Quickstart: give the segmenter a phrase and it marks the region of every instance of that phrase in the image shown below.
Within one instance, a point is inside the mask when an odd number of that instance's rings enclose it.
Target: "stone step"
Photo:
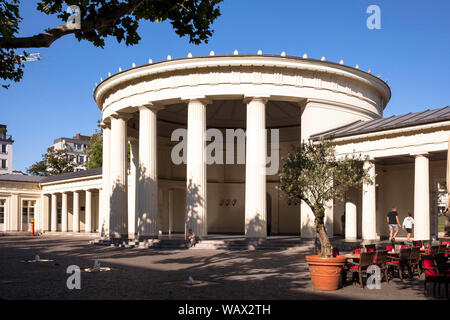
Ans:
[[[204,240],[200,240],[194,247],[190,248],[196,250],[202,249],[215,250],[284,250],[290,248],[301,247],[313,249],[314,241],[296,239],[288,240],[214,240],[206,239]],[[124,248],[148,248],[164,250],[180,250],[187,249],[186,244],[184,239],[149,239],[140,241],[132,239],[128,240],[112,241],[108,239],[95,239],[89,243],[96,245],[100,245]]]

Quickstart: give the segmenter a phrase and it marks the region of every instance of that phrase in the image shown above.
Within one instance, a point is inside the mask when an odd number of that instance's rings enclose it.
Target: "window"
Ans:
[[[37,201],[31,200],[23,200],[22,205],[22,224],[31,223],[31,220],[34,219],[35,206],[36,202]]]
[[[79,162],[84,162],[84,156],[79,156]]]
[[[5,159],[0,159],[0,169],[7,169],[7,160]]]
[[[6,147],[8,146],[5,144],[1,144],[1,153],[7,153]]]
[[[74,145],[76,150],[81,150],[82,147],[81,144],[75,143]]]
[[[0,199],[0,224],[4,224],[6,207],[6,200],[2,199]]]

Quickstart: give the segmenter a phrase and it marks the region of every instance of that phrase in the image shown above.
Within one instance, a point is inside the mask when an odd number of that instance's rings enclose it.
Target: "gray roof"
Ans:
[[[323,137],[324,138],[328,139],[351,136],[356,135],[377,132],[386,130],[403,128],[439,122],[448,121],[450,120],[450,107],[448,106],[443,108],[423,111],[422,112],[410,113],[403,115],[394,116],[367,121],[359,120],[343,126],[310,136],[310,140],[317,140]]]
[[[102,174],[102,167],[98,168],[86,170],[75,172],[66,173],[57,175],[49,176],[36,176],[13,174],[4,174],[0,175],[0,181],[28,182],[29,183],[45,183],[65,180],[70,179],[85,177],[100,175]]]
[[[20,182],[37,183],[41,182],[42,179],[46,177],[38,176],[33,176],[17,174],[1,174],[0,177],[0,181],[7,181]]]
[[[42,181],[39,182],[44,183],[70,179],[100,175],[102,174],[102,169],[101,167],[99,168],[79,171],[77,172],[73,172],[56,175],[43,177]]]

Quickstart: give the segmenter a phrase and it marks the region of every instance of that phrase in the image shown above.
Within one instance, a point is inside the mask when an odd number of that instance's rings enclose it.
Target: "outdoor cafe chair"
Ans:
[[[374,264],[378,266],[380,269],[380,270],[384,275],[386,281],[389,282],[388,273],[387,263],[388,251],[386,250],[378,250],[375,252],[374,263]]]
[[[361,247],[359,246],[352,246],[352,250],[353,254],[360,254],[361,252]]]
[[[358,263],[354,262],[349,262],[349,271],[352,272],[352,278],[354,281],[356,273],[358,274],[359,282],[362,288],[364,288],[364,284],[362,278],[363,278],[363,274],[366,274],[366,271],[369,266],[373,264],[373,260],[375,252],[361,252],[360,254],[360,258]]]
[[[368,253],[369,252],[375,252],[376,250],[376,245],[374,244],[366,244],[365,247]]]
[[[422,247],[423,244],[421,240],[415,241],[414,239],[413,244],[414,247],[420,247],[418,248]]]
[[[426,255],[422,257],[423,261],[425,274],[424,289],[424,294],[427,295],[427,283],[434,282],[433,294],[435,295],[436,291],[436,285],[439,284],[439,292],[440,290],[441,283],[445,284],[445,290],[447,299],[448,297],[448,284],[450,280],[450,271],[449,267],[445,268],[439,268],[435,261],[434,256],[430,255]]]
[[[411,248],[401,248],[400,250],[399,257],[391,257],[392,260],[387,262],[388,266],[393,268],[395,272],[395,269],[398,269],[400,279],[404,280],[403,279],[403,271],[406,266],[408,269],[409,275],[411,275],[411,273],[409,269],[409,261],[411,253]]]
[[[438,248],[438,253],[444,253],[444,255],[447,251],[447,248],[445,244],[442,244],[438,246],[439,250]]]
[[[436,255],[439,251],[439,246],[431,246],[428,253],[433,256]]]
[[[412,249],[411,247],[411,252],[409,260],[409,268],[411,272],[410,277],[412,278],[414,275],[416,271],[419,276],[420,276],[422,272],[421,265],[420,266],[421,259],[420,248],[418,247],[413,247]]]

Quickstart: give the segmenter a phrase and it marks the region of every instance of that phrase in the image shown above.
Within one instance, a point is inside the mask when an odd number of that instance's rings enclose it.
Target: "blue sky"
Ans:
[[[260,49],[265,53],[277,54],[284,50],[289,55],[301,56],[306,52],[311,59],[323,56],[330,61],[344,60],[346,66],[358,64],[362,70],[369,70],[387,80],[392,90],[392,98],[385,111],[385,116],[442,107],[450,104],[450,0],[423,1],[389,0],[382,1],[350,0],[343,1],[329,0],[225,0],[221,6],[222,15],[214,25],[215,32],[209,43],[197,46],[188,44],[188,38],[179,38],[173,31],[169,23],[142,23],[139,30],[142,40],[139,45],[128,47],[110,38],[104,49],[96,48],[88,42],[79,42],[71,35],[59,39],[49,48],[32,49],[28,52],[40,52],[42,61],[26,63],[24,79],[19,84],[12,84],[10,90],[0,90],[0,123],[8,124],[8,133],[14,136],[14,170],[24,170],[40,158],[54,139],[62,136],[71,137],[77,133],[88,135],[92,134],[101,115],[92,97],[94,85],[107,76],[108,72],[115,73],[119,67],[126,70],[134,62],[138,65],[146,63],[150,57],[155,61],[164,60],[170,53],[173,58],[185,57],[189,51],[194,55],[204,55],[213,50],[218,54],[232,53],[236,49],[242,53],[255,53]],[[54,17],[45,15],[35,10],[34,0],[22,1],[21,12],[23,19],[20,35],[29,36],[40,32],[46,28],[62,24]],[[367,15],[366,10],[371,3],[381,7],[381,30],[369,30],[366,26]]]

